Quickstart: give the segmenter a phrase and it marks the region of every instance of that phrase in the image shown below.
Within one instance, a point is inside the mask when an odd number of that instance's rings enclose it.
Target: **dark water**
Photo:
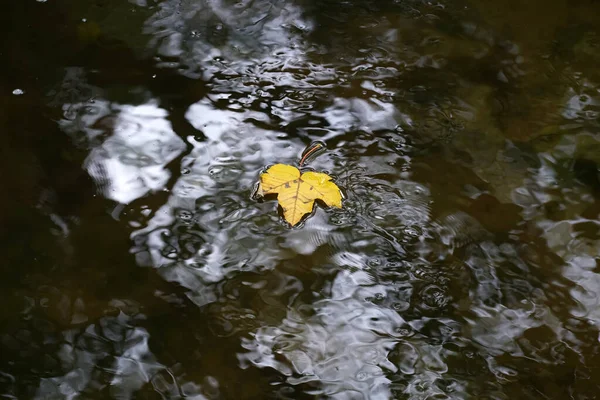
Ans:
[[[0,7],[0,169],[2,177],[0,264],[0,398],[7,399],[591,399],[600,398],[600,67],[600,2],[589,0],[540,1],[278,0],[5,0]],[[274,201],[258,202],[251,195],[262,168],[277,162],[294,164],[308,144],[322,140],[329,150],[311,162],[311,167],[332,174],[346,195],[343,210],[318,209],[300,229],[289,229],[281,220]]]

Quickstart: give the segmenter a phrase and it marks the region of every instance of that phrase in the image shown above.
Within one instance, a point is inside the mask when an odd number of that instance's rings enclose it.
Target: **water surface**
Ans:
[[[600,393],[600,269],[600,174],[600,8],[595,1],[538,1],[294,0],[277,1],[179,0],[28,0],[3,3],[0,15],[0,121],[3,188],[1,227],[0,394],[7,399],[523,399],[593,399]],[[317,209],[299,229],[284,224],[275,201],[258,201],[252,195],[261,170],[273,163],[296,164],[304,148],[321,140],[329,150],[310,161],[310,167],[331,174],[345,194],[343,209]]]

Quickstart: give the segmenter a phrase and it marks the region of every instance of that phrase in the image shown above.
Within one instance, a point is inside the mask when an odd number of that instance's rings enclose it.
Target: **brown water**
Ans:
[[[548,1],[274,0],[8,0],[0,5],[0,117],[2,178],[1,223],[0,398],[11,399],[527,399],[600,399],[600,174],[600,3],[592,0]],[[300,229],[290,229],[282,221],[274,201],[257,202],[251,195],[261,169],[272,163],[295,163],[307,144],[322,140],[329,150],[311,161],[311,167],[331,174],[345,193],[343,210],[318,209]]]

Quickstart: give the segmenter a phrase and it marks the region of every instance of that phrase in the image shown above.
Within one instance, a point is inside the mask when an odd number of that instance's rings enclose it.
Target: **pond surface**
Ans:
[[[2,3],[0,14],[0,111],[2,195],[1,223],[0,398],[7,399],[501,399],[591,399],[600,397],[600,18],[600,3],[590,0],[452,0],[240,0],[15,0]],[[330,174],[345,193],[343,209],[318,208],[300,228],[287,227],[274,201],[257,201],[252,195],[261,170],[275,163],[297,164],[300,155],[313,141],[323,141],[328,151],[310,160],[310,167]]]

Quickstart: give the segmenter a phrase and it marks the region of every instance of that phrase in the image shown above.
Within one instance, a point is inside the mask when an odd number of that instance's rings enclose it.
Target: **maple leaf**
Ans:
[[[301,221],[303,216],[312,212],[315,200],[322,200],[326,205],[341,208],[341,202],[342,198],[340,190],[328,174],[313,171],[301,173],[299,169],[293,166],[284,164],[275,164],[265,172],[261,174],[258,194],[262,196],[272,194],[277,194],[277,200],[282,208],[285,220],[293,226],[297,225]]]

